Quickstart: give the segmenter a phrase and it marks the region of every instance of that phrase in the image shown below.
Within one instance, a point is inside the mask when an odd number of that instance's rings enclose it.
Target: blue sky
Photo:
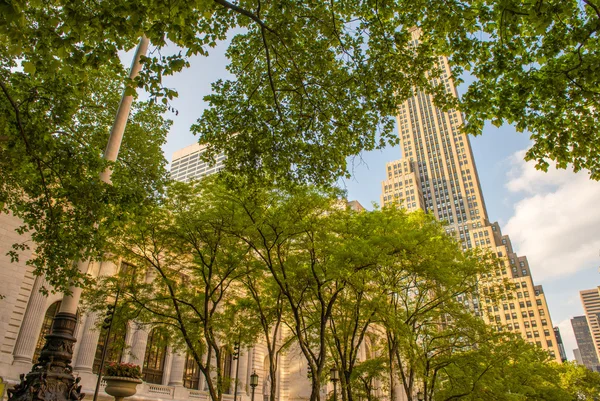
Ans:
[[[588,180],[586,172],[575,173],[563,170],[544,173],[535,170],[532,164],[523,162],[522,154],[530,145],[529,135],[517,133],[511,126],[495,127],[488,125],[481,136],[470,138],[490,220],[499,222],[504,233],[509,235],[517,252],[528,257],[535,282],[543,285],[550,309],[553,324],[560,327],[569,359],[573,358],[572,350],[576,347],[569,320],[573,316],[584,314],[579,298],[579,290],[593,288],[600,284],[600,209],[595,206],[600,197],[600,183]],[[210,92],[210,83],[220,78],[227,78],[225,46],[222,42],[208,58],[198,57],[192,60],[192,66],[175,77],[169,77],[164,84],[179,91],[179,97],[171,103],[179,112],[178,116],[169,114],[174,123],[163,150],[169,162],[173,152],[197,140],[188,130],[206,107],[203,97]],[[385,176],[385,162],[401,158],[400,148],[389,147],[381,151],[368,152],[362,155],[362,162],[355,165],[353,178],[343,183],[348,192],[349,199],[356,199],[366,207],[379,200],[381,182]]]

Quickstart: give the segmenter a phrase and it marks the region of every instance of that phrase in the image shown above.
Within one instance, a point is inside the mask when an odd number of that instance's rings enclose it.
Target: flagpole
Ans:
[[[30,401],[31,394],[35,393],[39,399],[62,401],[80,401],[85,396],[79,384],[80,378],[74,379],[71,365],[74,345],[76,341],[74,334],[77,323],[77,310],[82,291],[81,287],[71,285],[68,291],[63,297],[59,311],[54,319],[51,331],[46,337],[46,341],[39,358],[27,375],[22,374],[20,383],[9,391],[9,401]],[[122,96],[103,157],[106,161],[113,162],[117,160],[124,132],[130,112],[133,99],[133,95],[128,95],[126,85]],[[133,80],[138,76],[142,66],[140,61],[141,57],[146,54],[149,44],[148,38],[144,35],[140,40],[135,52],[130,70],[129,79]],[[109,165],[100,175],[100,180],[111,185],[112,169]],[[87,273],[90,262],[81,260],[78,264],[78,270],[82,273]]]

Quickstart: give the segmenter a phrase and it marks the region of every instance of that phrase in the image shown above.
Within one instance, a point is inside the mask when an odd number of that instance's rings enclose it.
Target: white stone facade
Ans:
[[[44,295],[38,291],[43,286],[48,287],[43,277],[37,277],[32,274],[33,268],[25,264],[32,251],[23,252],[18,263],[12,263],[7,254],[13,243],[28,239],[15,233],[14,229],[20,224],[18,218],[0,213],[0,311],[0,376],[11,385],[19,382],[19,375],[30,371],[46,313],[51,306],[62,299],[62,294]],[[138,394],[131,400],[208,400],[209,396],[204,389],[203,377],[200,373],[198,389],[189,389],[184,386],[185,355],[178,354],[167,348],[161,383],[144,383],[138,387]],[[100,333],[96,328],[97,314],[81,315],[75,335],[77,339],[72,365],[75,375],[80,377],[87,400],[92,398],[97,377],[92,371]],[[310,384],[307,378],[307,368],[302,355],[298,352],[290,351],[280,357],[277,378],[277,401],[293,401],[308,400],[310,395]],[[259,384],[255,391],[255,401],[263,401],[268,393],[267,354],[266,346],[259,344],[252,348],[240,350],[237,401],[250,401],[251,390],[249,384],[251,374],[255,371],[259,376]],[[129,352],[123,354],[122,361],[142,364],[149,334],[148,329],[130,322],[127,330],[126,341]],[[96,274],[107,275],[115,273],[115,266],[109,262],[92,266]],[[329,382],[322,390],[323,396],[333,390]],[[224,401],[233,401],[233,388],[230,393],[223,396]],[[101,390],[99,398],[107,400],[111,398]],[[236,371],[236,361],[232,361],[232,372]]]

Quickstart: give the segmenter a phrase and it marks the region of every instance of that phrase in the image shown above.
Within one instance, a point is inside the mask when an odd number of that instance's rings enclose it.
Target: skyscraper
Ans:
[[[457,238],[464,250],[475,247],[485,248],[497,254],[504,265],[488,278],[489,282],[507,279],[513,283],[512,290],[503,295],[500,306],[482,295],[480,310],[487,320],[501,330],[506,329],[520,333],[527,340],[549,351],[560,362],[557,343],[542,286],[534,285],[526,256],[517,256],[508,236],[502,234],[498,224],[489,222],[469,138],[460,132],[464,117],[456,110],[442,111],[434,105],[432,95],[418,91],[401,105],[397,119],[402,159],[386,163],[387,179],[382,182],[381,205],[398,204],[410,210],[422,209],[447,223],[446,231]],[[442,84],[448,93],[457,96],[447,58],[439,56],[438,65],[442,72],[440,79],[433,84]],[[419,32],[413,30],[413,42],[419,41]]]
[[[597,357],[600,361],[600,296],[598,288],[580,291],[580,295],[587,320],[587,324],[592,338],[595,351]],[[584,355],[584,351],[580,349],[582,354],[582,359]]]
[[[191,179],[198,179],[208,175],[213,174],[223,169],[224,155],[220,155],[216,158],[214,166],[200,159],[205,150],[205,146],[196,143],[174,152],[172,159],[170,174],[172,178],[178,181],[188,181]]]
[[[599,363],[594,343],[587,320],[585,316],[577,316],[570,320],[572,326],[578,347],[578,355],[576,355],[576,359],[582,364],[592,371],[597,371]]]

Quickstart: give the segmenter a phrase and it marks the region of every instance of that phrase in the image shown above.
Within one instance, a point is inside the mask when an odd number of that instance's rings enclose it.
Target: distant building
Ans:
[[[581,364],[593,371],[597,371],[599,363],[594,344],[588,323],[588,322],[585,316],[575,316],[571,321],[577,344],[579,357],[576,354],[576,359]]]
[[[599,317],[600,313],[600,296],[597,288],[580,291],[580,295],[587,320],[588,327],[591,334],[597,359],[600,359],[600,321]],[[580,349],[583,358],[583,350]]]
[[[559,354],[562,362],[566,362],[567,358],[564,346],[560,332],[559,327],[554,327],[553,329],[557,341],[557,345],[559,350]]]
[[[225,155],[222,154],[217,157],[213,165],[200,159],[202,155],[205,152],[206,146],[196,143],[174,152],[172,159],[170,174],[173,180],[185,182],[194,179],[198,179],[216,173],[224,168]]]
[[[579,349],[574,349],[573,352],[575,360],[578,364],[583,365],[583,361],[581,357],[581,354]]]

